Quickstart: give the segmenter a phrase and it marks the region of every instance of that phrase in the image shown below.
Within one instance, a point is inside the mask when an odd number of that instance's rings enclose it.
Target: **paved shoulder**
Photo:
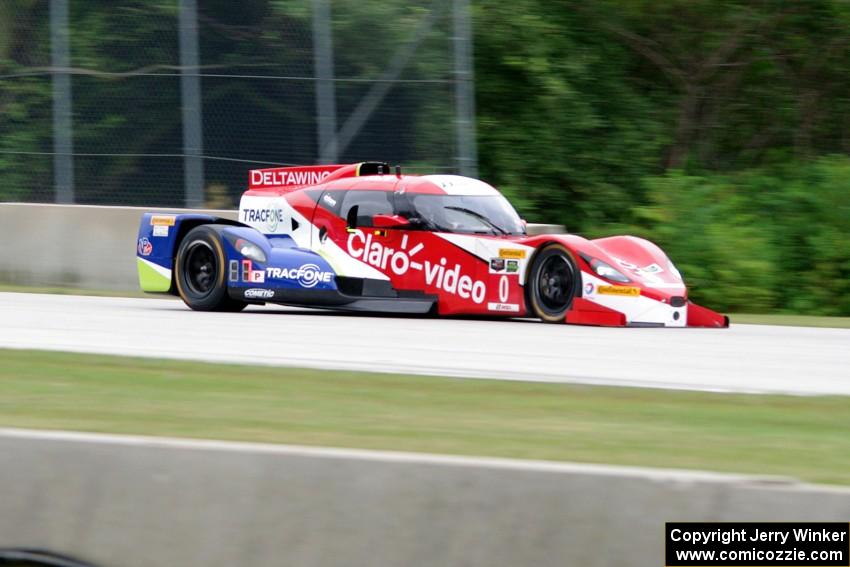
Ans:
[[[727,391],[850,395],[850,330],[740,325],[727,329],[614,329],[550,325],[528,321],[458,320],[403,317],[379,317],[280,307],[252,307],[242,313],[226,314],[192,312],[179,301],[171,300],[0,293],[0,347],[39,349],[228,362],[443,375],[468,377]]]

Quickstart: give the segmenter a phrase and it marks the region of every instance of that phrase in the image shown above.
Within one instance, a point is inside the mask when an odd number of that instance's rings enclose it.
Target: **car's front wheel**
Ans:
[[[208,226],[202,225],[191,230],[183,240],[178,250],[175,265],[175,279],[179,295],[190,308],[201,311],[238,311],[245,307],[246,303],[229,298],[225,278],[225,268],[226,258],[218,235],[214,229]]]
[[[544,248],[536,255],[531,267],[527,283],[528,299],[532,313],[545,322],[554,323],[563,323],[567,312],[580,287],[580,273],[572,256],[566,248],[559,244],[550,244]]]

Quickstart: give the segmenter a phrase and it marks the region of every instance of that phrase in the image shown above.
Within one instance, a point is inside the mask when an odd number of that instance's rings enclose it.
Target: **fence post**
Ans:
[[[336,163],[338,159],[338,152],[334,77],[333,50],[329,0],[313,0],[313,33],[314,73],[316,77],[317,130],[319,163]]]
[[[457,159],[459,174],[471,177],[477,177],[477,153],[475,135],[475,117],[472,42],[471,36],[472,32],[469,0],[453,0],[453,29],[455,92],[455,118],[457,149]]]
[[[187,208],[200,208],[204,206],[204,182],[203,161],[202,114],[200,88],[200,76],[196,0],[179,0],[179,39],[181,78],[181,96],[183,137],[185,204]]]
[[[53,137],[55,201],[62,204],[70,204],[75,202],[74,191],[73,131],[71,87],[68,12],[68,0],[51,0],[49,8],[53,102]]]

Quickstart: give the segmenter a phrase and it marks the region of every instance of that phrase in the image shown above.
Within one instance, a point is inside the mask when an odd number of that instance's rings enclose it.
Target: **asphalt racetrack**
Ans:
[[[239,363],[439,375],[463,377],[740,392],[850,395],[850,329],[734,325],[729,329],[602,328],[544,324],[529,320],[480,320],[374,316],[274,306],[252,307],[241,313],[206,313],[190,311],[180,300],[0,293],[0,348],[37,349]]]

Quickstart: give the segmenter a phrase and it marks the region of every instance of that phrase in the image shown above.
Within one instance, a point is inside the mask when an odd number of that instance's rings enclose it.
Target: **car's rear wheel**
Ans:
[[[231,299],[228,294],[225,278],[225,268],[226,258],[218,235],[214,229],[208,226],[202,225],[191,230],[183,240],[178,250],[175,265],[175,279],[179,295],[190,308],[201,311],[239,311],[245,307],[247,303]]]
[[[542,249],[535,257],[530,270],[527,285],[528,300],[532,313],[545,322],[556,323],[563,323],[565,317],[580,286],[580,273],[572,256],[566,248],[559,244],[551,244]]]

